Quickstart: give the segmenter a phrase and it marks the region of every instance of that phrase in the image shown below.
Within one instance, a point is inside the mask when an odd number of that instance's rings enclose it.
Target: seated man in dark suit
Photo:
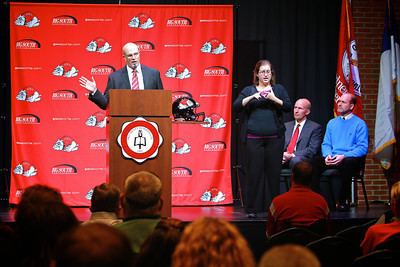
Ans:
[[[312,161],[320,152],[322,140],[322,126],[316,122],[312,121],[307,118],[311,111],[311,102],[305,98],[301,98],[296,101],[293,111],[294,119],[296,120],[285,123],[286,130],[285,133],[285,146],[282,163],[291,168],[298,162],[305,160],[309,160]]]
[[[101,108],[106,110],[109,99],[109,89],[116,89],[140,90],[147,89],[163,89],[163,85],[161,80],[159,71],[141,64],[140,61],[140,52],[138,46],[134,43],[126,43],[122,49],[122,53],[127,65],[111,74],[108,78],[108,82],[104,94],[103,94],[97,89],[95,79],[90,80],[83,76],[79,78],[80,85],[89,91],[89,99]]]

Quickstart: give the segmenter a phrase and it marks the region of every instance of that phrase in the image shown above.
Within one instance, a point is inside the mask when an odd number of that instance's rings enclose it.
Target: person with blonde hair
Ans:
[[[312,251],[306,247],[300,245],[294,244],[286,244],[284,245],[276,246],[265,252],[262,257],[259,263],[258,267],[320,267],[320,263],[318,259]]]
[[[175,249],[172,259],[172,267],[181,267],[185,266],[198,267],[242,267],[250,267],[255,266],[255,262],[254,257],[245,239],[234,225],[220,218],[204,217],[195,220],[186,227],[180,241]]]
[[[396,234],[400,233],[400,181],[399,181],[392,185],[391,192],[391,209],[393,213],[393,217],[391,223],[379,224],[375,224],[370,227],[369,228],[366,233],[364,239],[361,244],[361,249],[362,247],[363,254],[367,254],[375,249],[374,248],[392,236]]]

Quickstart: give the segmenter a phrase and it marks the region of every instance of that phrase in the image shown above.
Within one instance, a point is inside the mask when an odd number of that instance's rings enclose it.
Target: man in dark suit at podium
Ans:
[[[102,109],[106,109],[109,101],[109,89],[116,89],[140,90],[147,89],[163,89],[163,85],[161,79],[159,71],[141,64],[140,63],[140,52],[138,46],[134,43],[126,43],[121,50],[126,63],[126,66],[109,75],[107,86],[103,95],[97,88],[94,78],[90,80],[83,76],[79,77],[80,85],[89,91],[89,99]]]
[[[320,153],[322,140],[322,126],[316,122],[312,121],[307,118],[311,111],[311,102],[305,98],[301,98],[296,101],[293,112],[295,120],[285,123],[286,130],[285,133],[285,148],[282,163],[292,169],[294,165],[298,162],[305,160],[313,161],[316,156]]]

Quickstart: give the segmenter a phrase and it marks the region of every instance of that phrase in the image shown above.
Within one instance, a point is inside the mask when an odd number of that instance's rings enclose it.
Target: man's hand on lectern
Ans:
[[[97,89],[96,84],[96,83],[93,77],[92,76],[92,80],[90,80],[83,76],[82,75],[79,79],[80,85],[81,86],[91,92],[92,94],[96,92]]]

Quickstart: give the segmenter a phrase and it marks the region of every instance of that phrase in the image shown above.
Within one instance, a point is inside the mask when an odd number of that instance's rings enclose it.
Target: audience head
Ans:
[[[133,262],[133,253],[129,242],[125,235],[111,226],[99,223],[93,223],[91,224],[83,225],[76,228],[71,232],[62,236],[56,247],[53,267],[85,267],[89,266],[102,267],[131,267]]]
[[[160,178],[154,174],[147,171],[141,171],[133,174],[127,177],[125,181],[123,199],[123,205],[125,217],[129,217],[133,216],[155,214],[160,214],[162,206],[162,198],[161,200],[162,187]]]
[[[301,98],[296,101],[296,102],[293,109],[293,115],[295,120],[300,123],[301,122],[305,119],[307,118],[311,111],[311,103],[308,99],[304,98]]]
[[[102,212],[100,211],[109,212],[117,212],[119,208],[120,192],[119,188],[112,184],[103,183],[99,185],[94,187],[92,196],[91,201],[91,209],[90,207],[91,212]]]
[[[391,188],[391,203],[392,211],[395,217],[400,217],[400,181],[394,183]]]
[[[265,252],[261,259],[259,263],[259,267],[321,267],[318,259],[311,250],[303,246],[292,244],[282,245],[273,247],[269,250]]]
[[[136,266],[159,267],[166,267],[171,266],[171,258],[176,246],[180,239],[185,226],[185,223],[177,219],[171,218],[163,218],[158,224],[150,236],[146,240],[142,245],[140,252],[136,261]]]
[[[293,166],[292,173],[292,178],[294,183],[300,185],[306,186],[310,186],[312,182],[313,171],[313,167],[311,163],[308,161],[300,161]]]
[[[58,190],[46,185],[36,184],[28,187],[24,190],[20,200],[19,205],[26,203],[24,202],[31,203],[39,203],[58,202],[62,204],[63,200],[62,196]]]
[[[357,99],[355,95],[348,93],[344,93],[339,99],[337,104],[338,106],[338,112],[343,116],[344,116],[351,113],[354,109],[356,104],[356,101]]]
[[[275,82],[275,72],[273,67],[270,61],[263,59],[264,60],[259,60],[256,64],[253,71],[253,83],[255,86],[259,85],[260,80],[259,77],[260,68],[263,66],[269,66],[271,71],[271,76],[270,83],[272,86]]]
[[[255,266],[254,258],[247,242],[234,225],[222,219],[218,218],[205,217],[196,220],[186,226],[180,241],[175,249],[172,260],[172,267],[181,267],[185,266],[198,267],[202,266],[215,267],[233,266],[238,267],[244,266],[248,267]]]

